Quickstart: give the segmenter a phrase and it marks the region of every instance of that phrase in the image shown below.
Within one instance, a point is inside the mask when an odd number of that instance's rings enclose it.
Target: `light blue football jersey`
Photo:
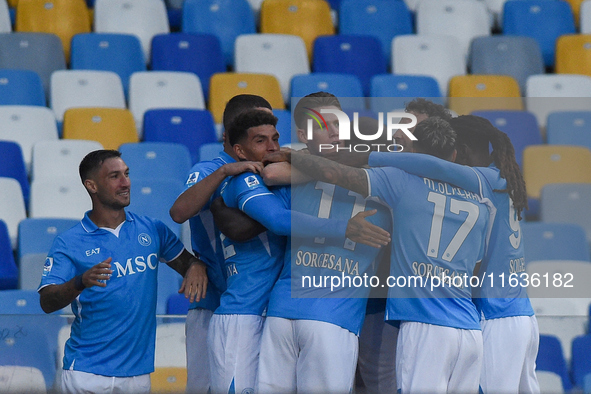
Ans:
[[[442,182],[414,176],[395,168],[374,168],[367,171],[370,195],[378,197],[391,207],[393,215],[391,277],[399,278],[395,286],[390,287],[386,313],[386,320],[412,321],[463,329],[480,330],[479,317],[476,308],[472,302],[469,284],[464,281],[454,281],[455,278],[470,278],[475,266],[483,257],[488,226],[489,210],[478,195]],[[441,280],[438,287],[431,289],[430,284],[437,284],[436,277]]]
[[[370,166],[394,166],[420,176],[427,176],[454,184],[476,193],[482,185],[482,196],[491,200],[496,210],[493,220],[487,250],[480,269],[480,275],[485,276],[482,288],[476,289],[474,301],[479,311],[488,319],[517,316],[532,316],[534,312],[524,286],[508,286],[508,279],[511,274],[519,275],[525,271],[524,254],[520,224],[508,193],[495,192],[495,190],[505,190],[507,186],[506,180],[501,178],[499,169],[493,164],[486,168],[480,167],[472,168],[441,160],[432,156],[421,154],[407,154],[403,153],[394,155],[371,153],[370,158]],[[504,286],[500,285],[504,277]]]
[[[375,274],[379,249],[352,242],[343,235],[336,237],[315,237],[315,229],[310,227],[308,237],[292,237],[285,254],[284,265],[279,279],[273,289],[269,303],[268,316],[272,316],[290,319],[301,319],[323,321],[337,325],[359,335],[364,318],[367,299],[371,286],[367,283],[359,287],[353,285],[331,289],[329,280],[327,287],[322,280],[326,277],[343,277],[361,279],[364,274],[371,276]],[[333,185],[321,182],[312,182],[292,188],[291,210],[319,217],[347,221],[359,212],[366,210],[377,209],[378,213],[367,218],[370,222],[390,231],[390,210],[382,204],[364,198],[358,194]],[[309,279],[310,286],[301,282]],[[323,284],[316,288],[312,283]],[[297,226],[297,218],[292,224]]]
[[[169,228],[158,220],[127,212],[125,222],[121,225],[118,236],[107,230],[99,228],[88,218],[88,211],[82,221],[71,229],[57,236],[49,253],[44,268],[40,289],[48,285],[64,283],[110,257],[113,272],[105,288],[96,286],[85,289],[71,305],[75,315],[70,338],[66,343],[62,368],[108,376],[125,377],[141,375],[153,372],[155,347],[157,275],[159,261],[170,261],[178,257],[184,249],[183,245]]]
[[[278,235],[270,231],[266,231],[245,242],[235,242],[221,234],[222,246],[225,260],[224,269],[227,280],[227,287],[220,300],[220,306],[216,309],[215,314],[241,314],[262,315],[266,309],[270,292],[279,275],[285,251],[286,237]],[[246,204],[264,205],[265,198],[277,198],[281,201],[283,209],[289,209],[289,201],[282,197],[289,193],[289,187],[272,188],[278,194],[273,194],[264,184],[260,176],[250,173],[242,173],[224,182],[221,193],[225,203],[228,207],[237,208],[249,214]],[[270,218],[275,214],[271,208],[262,213]],[[260,219],[255,215],[251,215],[255,220]]]
[[[189,309],[203,308],[215,311],[219,305],[220,294],[225,290],[226,284],[222,269],[224,259],[219,235],[219,231],[215,225],[212,214],[209,209],[210,203],[215,199],[220,196],[221,185],[206,204],[197,215],[189,219],[191,231],[191,239],[193,251],[200,256],[201,260],[207,265],[207,270],[209,282],[206,297],[198,302],[192,302]],[[187,189],[204,179],[225,164],[235,162],[233,158],[222,150],[217,158],[210,161],[201,162],[194,165],[189,174],[186,181],[186,187]]]

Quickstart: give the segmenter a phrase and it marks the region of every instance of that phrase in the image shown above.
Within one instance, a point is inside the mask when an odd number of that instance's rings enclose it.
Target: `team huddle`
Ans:
[[[445,108],[423,99],[412,100],[406,107],[413,133],[395,132],[394,141],[404,152],[338,152],[348,142],[340,139],[338,118],[330,110],[342,110],[337,97],[321,91],[302,98],[292,110],[299,140],[308,147],[300,151],[279,148],[276,120],[267,101],[260,96],[240,95],[229,100],[224,113],[224,149],[215,160],[197,163],[188,174],[185,190],[170,209],[171,218],[180,223],[189,220],[194,258],[162,222],[123,211],[129,203],[129,171],[117,151],[94,151],[81,162],[80,175],[94,205],[79,225],[57,237],[46,262],[40,289],[42,307],[49,313],[71,303],[76,317],[66,347],[61,385],[63,392],[150,392],[149,376],[154,366],[155,316],[155,288],[158,260],[166,262],[184,277],[181,290],[192,302],[186,321],[187,393],[351,393],[358,377],[367,393],[455,393],[540,392],[534,368],[538,347],[538,325],[523,287],[451,285],[452,278],[514,273],[510,262],[524,258],[519,221],[527,203],[525,188],[510,139],[483,118],[470,115],[453,118]],[[449,283],[445,286],[347,286],[313,285],[315,279],[336,277],[349,284],[362,277],[410,278],[418,275],[427,282]],[[313,115],[323,112],[322,123]]]

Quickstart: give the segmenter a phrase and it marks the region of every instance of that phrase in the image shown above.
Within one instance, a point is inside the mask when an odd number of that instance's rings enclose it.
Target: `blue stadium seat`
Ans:
[[[504,6],[503,13],[503,34],[532,37],[539,43],[543,58],[546,66],[553,66],[555,61],[555,49],[556,41],[559,36],[567,34],[575,34],[575,26],[573,14],[570,5],[565,1],[528,0],[530,1],[507,1]]]
[[[572,260],[591,261],[590,251],[585,232],[581,226],[573,224],[561,223],[525,222],[521,226],[526,262],[542,260]]]
[[[167,307],[166,314],[173,315],[186,315],[188,312],[190,304],[189,300],[185,296],[184,294],[177,294],[170,295],[167,301]]]
[[[181,275],[165,264],[160,264],[158,270],[158,282],[157,299],[156,314],[163,315],[168,313],[168,301],[170,297],[177,294],[183,279]]]
[[[468,66],[473,74],[508,75],[516,79],[522,92],[526,92],[526,79],[531,75],[542,74],[545,72],[543,59],[539,44],[535,39],[529,37],[494,35],[496,36],[477,37],[471,43]]]
[[[25,290],[35,290],[39,285],[46,257],[51,247],[56,236],[77,224],[80,220],[53,218],[30,218],[20,221],[18,228],[18,250],[19,272],[19,288]]]
[[[508,135],[514,147],[515,151],[516,160],[519,165],[522,166],[523,150],[528,146],[542,144],[541,132],[535,116],[531,113],[526,111],[476,111],[471,114],[488,119],[494,126]]]
[[[341,73],[349,73],[357,76],[362,84],[364,95],[368,97],[370,90],[370,80],[374,75],[386,73],[386,61],[383,54],[380,42],[375,38],[371,36],[343,35],[335,35],[331,36],[321,36],[317,38],[314,44],[313,59],[313,72]]]
[[[224,56],[226,65],[229,66],[234,63],[234,41],[239,35],[256,33],[254,15],[249,3],[245,0],[185,0],[183,7],[182,31],[185,33],[200,33],[213,34],[219,38]]]
[[[16,179],[21,186],[25,203],[28,203],[30,189],[27,172],[21,148],[18,143],[11,141],[4,141],[0,140],[0,177],[7,177]]]
[[[225,72],[226,68],[222,51],[219,39],[214,35],[208,34],[171,33],[173,34],[164,34],[155,36],[152,41],[152,54],[151,69],[159,71],[180,71],[193,72],[200,78],[204,96],[208,99],[209,85],[209,81],[212,75],[216,73]]]
[[[380,40],[382,47],[384,58],[388,61],[391,57],[391,50],[393,38],[398,35],[413,34],[413,17],[404,1],[378,0],[345,0],[340,3],[339,18],[339,28],[340,34],[355,35],[370,35]]]
[[[292,128],[292,121],[291,112],[288,110],[273,110],[273,114],[278,118],[277,126],[276,127],[280,135],[279,142],[280,146],[294,142],[297,142],[297,136],[295,132],[295,127]]]
[[[294,76],[291,81],[291,98],[300,98],[312,93],[323,91],[329,92],[338,97],[342,108],[365,109],[365,102],[362,85],[358,77],[350,74],[332,73],[310,73],[312,74],[298,75]]]
[[[181,181],[170,179],[145,179],[135,180],[131,183],[131,194],[133,197],[129,206],[130,211],[137,214],[149,216],[160,220],[166,224],[176,235],[180,237],[181,226],[174,222],[169,215],[169,210],[178,196],[184,189],[184,185]]]
[[[53,71],[64,69],[66,68],[66,61],[62,43],[57,35],[46,33],[28,33],[21,32],[17,33],[0,33],[0,69],[21,69],[35,71],[41,79],[47,98],[50,92],[50,78]]]
[[[558,338],[551,335],[540,335],[539,349],[536,361],[536,370],[553,372],[557,374],[561,377],[564,391],[567,392],[572,389],[572,383],[569,377],[565,359],[564,358],[562,347]]]
[[[0,314],[17,315],[26,314],[24,315],[37,314],[44,314],[45,312],[41,309],[39,293],[35,290],[23,290],[20,289],[16,290],[4,290],[0,291]],[[41,278],[41,270],[38,274],[39,282]]]
[[[41,79],[36,72],[28,70],[16,70],[0,69],[0,105],[23,105],[46,106],[46,98]]]
[[[18,271],[12,251],[11,241],[9,236],[8,229],[4,221],[0,219],[0,290],[12,289],[16,289],[18,285]]]
[[[583,389],[585,385],[585,376],[591,373],[591,335],[585,335],[583,336],[579,336],[574,339],[572,343],[571,373],[575,386]]]
[[[184,144],[189,150],[193,164],[199,161],[199,147],[204,144],[208,143],[217,142],[217,138],[214,121],[210,112],[206,110],[180,109],[156,109],[147,111],[144,115],[144,128],[143,137],[146,142],[170,142]]]
[[[407,75],[380,74],[372,77],[370,91],[370,109],[376,112],[387,112],[392,110],[405,108],[406,103],[418,97],[423,97],[443,105],[444,101],[441,94],[437,80],[429,76]]]
[[[126,96],[129,88],[129,79],[132,73],[146,70],[144,56],[139,38],[134,35],[128,34],[106,33],[88,33],[75,35],[72,40],[71,69],[78,70],[90,70],[111,71],[117,73],[121,79]]]
[[[591,208],[591,183],[565,183],[563,184],[549,184],[544,186],[541,191],[541,197],[540,202],[541,220],[545,222],[578,224],[584,228],[586,232],[588,241],[591,241]]]
[[[219,156],[219,152],[221,152],[224,148],[222,142],[216,142],[214,143],[210,143],[201,145],[199,149],[199,153],[200,161],[208,161],[213,159]]]
[[[119,149],[124,160],[130,169],[130,175],[132,182],[136,179],[148,178],[159,179],[174,179],[184,182],[187,174],[192,166],[191,156],[188,149],[185,145],[177,143],[157,142],[144,142],[140,143],[135,143],[123,144]]]
[[[8,315],[0,314],[0,325],[3,329],[3,339],[0,343],[0,365],[28,366],[39,369],[43,374],[48,392],[52,388],[55,379],[58,336],[59,329],[64,325],[65,319],[58,315]],[[61,368],[61,360],[58,361]]]
[[[586,147],[591,149],[591,111],[574,111],[570,112],[553,112],[549,114],[546,129],[548,144],[567,145],[576,145]]]

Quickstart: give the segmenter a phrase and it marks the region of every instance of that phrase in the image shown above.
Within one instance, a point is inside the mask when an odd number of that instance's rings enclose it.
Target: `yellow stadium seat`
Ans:
[[[262,2],[260,18],[261,22],[261,33],[267,33],[288,34],[300,36],[305,42],[309,58],[311,60],[314,40],[321,35],[331,35],[335,34],[335,30],[332,21],[329,4],[323,0],[266,0]]]
[[[63,131],[63,138],[68,139],[89,140],[96,141],[102,144],[105,149],[118,149],[121,144],[126,143],[133,143],[139,141],[133,116],[130,111],[125,109],[113,108],[71,108],[66,111],[64,116]]]
[[[566,0],[569,4],[571,7],[576,26],[579,26],[581,4],[582,4],[584,0]]]
[[[222,123],[223,112],[228,101],[233,97],[240,94],[250,94],[262,96],[268,101],[274,109],[285,109],[285,105],[278,80],[274,76],[267,74],[241,73],[217,73],[212,76],[210,82],[210,87],[209,110],[213,114],[215,122],[218,124]]]
[[[556,145],[536,145],[527,147],[523,153],[523,174],[526,185],[528,197],[533,198],[539,198],[540,196],[542,187],[551,183],[591,183],[591,151],[587,148],[583,147]]]
[[[156,369],[151,375],[151,393],[184,393],[186,388],[187,378],[187,373],[186,368],[176,367],[161,367]]]
[[[522,110],[524,109],[518,83],[513,77],[502,75],[462,75],[452,77],[449,86],[449,108],[460,115],[467,115],[474,111],[483,110]]]
[[[19,0],[17,7],[15,31],[20,32],[31,32],[52,33],[57,35],[61,39],[67,61],[69,61],[70,53],[71,39],[75,34],[84,33],[88,33],[92,30],[89,15],[89,11],[84,0]]]
[[[567,74],[579,74],[591,76],[591,34],[581,34],[577,35],[564,35],[559,37],[556,44],[556,53],[555,72]]]

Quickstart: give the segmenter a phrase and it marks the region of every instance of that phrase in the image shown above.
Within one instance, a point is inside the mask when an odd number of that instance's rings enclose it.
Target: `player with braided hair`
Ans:
[[[480,275],[486,279],[478,294],[474,294],[474,301],[482,317],[481,324],[483,332],[484,348],[482,369],[480,385],[485,393],[526,392],[539,393],[539,386],[535,373],[535,364],[539,341],[538,325],[524,287],[500,286],[499,275],[519,275],[525,271],[524,256],[520,225],[521,211],[528,206],[525,185],[515,158],[514,149],[507,135],[496,128],[486,119],[471,115],[452,118],[449,122],[457,135],[457,163],[473,166],[472,168],[441,160],[428,155],[403,153],[390,154],[372,153],[369,160],[370,166],[394,166],[414,174],[450,183],[472,192],[480,192],[482,196],[492,201],[495,208],[492,217],[488,246],[480,270]],[[489,154],[489,142],[493,148],[493,153]]]
[[[482,166],[488,166],[492,160],[500,172],[500,176],[507,181],[507,187],[500,191],[509,193],[520,221],[521,219],[521,212],[527,208],[527,197],[524,180],[519,167],[516,161],[514,148],[508,136],[493,126],[487,119],[472,115],[466,115],[451,119],[450,123],[456,132],[460,143],[458,150],[458,164]],[[493,152],[489,155],[489,142],[492,146]]]

